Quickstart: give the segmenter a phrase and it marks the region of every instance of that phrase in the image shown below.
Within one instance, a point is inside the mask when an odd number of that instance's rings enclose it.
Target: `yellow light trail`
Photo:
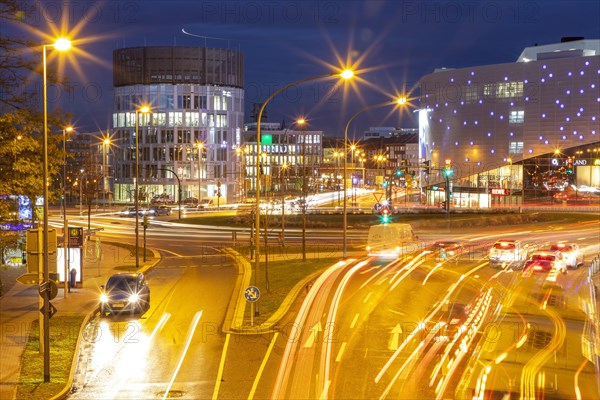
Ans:
[[[162,400],[168,399],[170,390],[182,365],[184,359],[186,355],[192,340],[195,330],[200,319],[202,315],[202,311],[198,311],[195,315],[192,321],[187,337],[185,346],[180,358],[177,366],[167,387],[164,395]]]

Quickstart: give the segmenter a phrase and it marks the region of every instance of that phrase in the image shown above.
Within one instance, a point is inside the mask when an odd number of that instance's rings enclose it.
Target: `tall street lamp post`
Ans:
[[[256,189],[255,218],[255,232],[256,234],[254,238],[255,254],[255,269],[254,282],[256,286],[260,262],[260,234],[259,236],[260,227],[260,173],[261,141],[261,123],[262,115],[266,106],[270,100],[290,87],[314,80],[339,76],[346,80],[353,78],[354,72],[348,69],[347,69],[339,73],[330,73],[303,79],[286,85],[271,94],[262,104],[257,117],[257,138],[256,161]]]
[[[364,112],[379,107],[393,105],[404,105],[407,101],[406,97],[401,97],[393,101],[387,101],[366,107],[360,110],[350,117],[350,118],[347,122],[344,133],[344,146],[343,153],[344,151],[343,178],[343,190],[344,194],[343,203],[343,258],[346,258],[347,252],[347,198],[346,194],[347,188],[347,164],[348,156],[347,158],[348,146],[348,131],[350,123],[357,117]]]
[[[66,213],[66,171],[67,173],[66,164],[66,136],[67,132],[72,132],[73,128],[71,126],[63,128],[63,164],[62,187],[62,195],[63,217],[63,244],[64,280],[63,284],[64,294],[64,298],[67,298],[68,288],[68,272],[69,268],[68,239],[68,223]]]
[[[54,44],[46,45],[42,45],[43,61],[43,124],[44,128],[43,135],[43,250],[43,282],[40,286],[46,287],[46,290],[41,291],[43,299],[43,322],[40,337],[43,335],[44,369],[44,382],[50,382],[49,333],[49,288],[47,288],[49,277],[49,242],[48,219],[48,136],[47,95],[47,47],[53,47],[59,51],[66,51],[71,47],[71,43],[67,38],[62,38],[57,40]]]
[[[136,264],[136,272],[139,268],[139,113],[148,114],[150,110],[149,106],[144,105],[139,108],[135,110],[135,186],[134,190],[135,200],[135,239],[136,247],[135,252]]]
[[[302,259],[304,263],[306,260],[306,222],[307,200],[307,191],[306,168],[306,141],[305,128],[306,120],[303,118],[301,118],[296,121],[296,124],[300,126],[302,142],[302,150],[301,154],[302,158],[302,202],[301,206],[302,218]]]
[[[106,212],[106,197],[107,189],[109,189],[107,170],[107,164],[108,148],[112,142],[109,137],[104,138],[102,143],[103,145],[103,165],[102,169],[103,183],[102,182],[104,212]]]

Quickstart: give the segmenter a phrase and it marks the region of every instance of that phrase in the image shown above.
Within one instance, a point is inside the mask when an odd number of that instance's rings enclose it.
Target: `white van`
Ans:
[[[369,256],[376,256],[397,258],[402,254],[411,252],[416,250],[416,237],[413,232],[411,225],[402,223],[392,223],[388,224],[380,224],[371,226],[368,233],[368,240],[366,249]]]

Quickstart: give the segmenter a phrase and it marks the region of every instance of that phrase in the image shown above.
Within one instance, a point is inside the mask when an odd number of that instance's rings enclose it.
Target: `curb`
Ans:
[[[222,329],[223,333],[237,333],[237,329],[232,329],[232,326],[242,326],[246,307],[245,300],[243,293],[244,288],[248,286],[251,278],[252,272],[250,263],[236,251],[231,248],[224,248],[223,250],[225,254],[232,258],[238,267],[238,278],[234,287],[229,303],[228,309],[225,316]]]
[[[57,394],[50,399],[53,400],[62,400],[67,398],[72,389],[74,377],[80,354],[80,348],[83,335],[83,331],[88,323],[95,315],[98,310],[94,309],[86,314],[79,330],[75,351],[71,365],[69,376],[63,389]],[[160,254],[152,249],[147,249],[153,252],[153,257],[157,259],[154,263],[148,265],[140,268],[139,272],[145,273],[156,266],[161,261]]]

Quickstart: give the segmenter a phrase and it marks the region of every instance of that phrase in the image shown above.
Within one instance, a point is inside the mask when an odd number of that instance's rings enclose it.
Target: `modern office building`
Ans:
[[[244,75],[243,56],[240,52],[228,49],[200,47],[171,47],[154,46],[116,49],[113,53],[114,110],[112,123],[115,160],[114,176],[114,199],[118,202],[133,202],[136,157],[138,156],[140,199],[147,200],[161,196],[177,202],[179,187],[184,199],[190,197],[203,198],[221,195],[222,200],[233,201],[239,169],[235,154],[242,141],[244,93]],[[149,114],[138,113],[138,150],[136,156],[136,110],[147,103],[151,110]]]
[[[600,166],[594,166],[595,159],[593,151],[600,139],[600,40],[585,40],[581,38],[564,38],[560,43],[528,47],[514,63],[499,64],[455,69],[439,69],[420,80],[419,141],[419,160],[430,160],[433,170],[427,175],[430,188],[444,182],[442,170],[449,159],[454,171],[451,182],[454,207],[482,207],[519,202],[533,193],[537,194],[545,188],[550,192],[571,183],[600,186]],[[431,190],[427,197],[433,202],[444,195]],[[575,158],[576,171],[569,177],[569,166]]]
[[[323,153],[322,142],[323,132],[306,129],[300,129],[297,125],[292,128],[286,127],[279,123],[261,122],[261,174],[262,178],[261,187],[266,192],[284,192],[289,193],[300,192],[305,182],[311,193],[317,190],[316,186],[321,180],[320,175]],[[242,190],[247,194],[255,192],[256,186],[257,122],[245,124],[245,131],[243,137],[243,150],[244,181],[246,185]]]

